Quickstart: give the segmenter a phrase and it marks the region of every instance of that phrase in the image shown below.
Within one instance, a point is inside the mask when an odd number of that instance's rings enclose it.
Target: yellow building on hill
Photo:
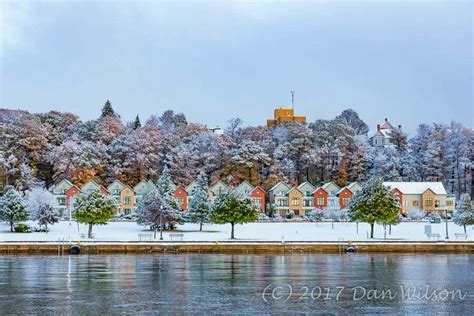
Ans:
[[[290,108],[280,108],[274,110],[274,119],[268,119],[267,122],[267,126],[271,126],[281,124],[285,122],[296,122],[306,124],[306,117],[304,116],[295,116],[294,113],[294,109]]]

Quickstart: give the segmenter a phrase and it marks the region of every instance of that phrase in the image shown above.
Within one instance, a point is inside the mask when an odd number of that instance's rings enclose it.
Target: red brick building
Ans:
[[[253,200],[258,207],[260,212],[264,213],[265,211],[266,200],[265,196],[266,194],[264,190],[260,187],[258,186],[254,188],[251,194],[251,196]]]
[[[329,195],[327,191],[323,188],[321,187],[317,189],[316,189],[314,193],[314,205],[316,209],[326,209],[328,205],[328,199]]]

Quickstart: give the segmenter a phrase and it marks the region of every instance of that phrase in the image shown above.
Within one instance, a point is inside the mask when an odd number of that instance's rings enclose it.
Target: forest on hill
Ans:
[[[184,114],[168,110],[159,116],[152,116],[142,123],[138,116],[131,122],[123,122],[119,114],[114,111],[111,103],[107,100],[98,119],[83,122],[74,114],[55,111],[44,113],[31,113],[20,110],[0,109],[0,189],[9,184],[23,191],[35,186],[49,187],[57,181],[66,178],[80,186],[91,178],[106,186],[116,178],[132,186],[143,179],[156,180],[165,164],[177,185],[188,185],[202,170],[210,177],[211,183],[221,179],[230,184],[239,184],[243,179],[267,189],[281,180],[296,184],[307,180],[315,184],[331,181],[344,185],[353,181],[363,181],[374,175],[381,176],[387,181],[442,181],[449,192],[458,196],[462,193],[473,193],[474,153],[474,130],[455,122],[447,123],[420,124],[416,134],[410,137],[401,130],[394,131],[390,147],[376,148],[370,145],[367,124],[361,120],[356,112],[350,109],[344,111],[332,120],[320,120],[307,124],[291,123],[271,127],[263,126],[252,126],[244,127],[240,118],[231,118],[221,135],[201,124],[188,122]]]

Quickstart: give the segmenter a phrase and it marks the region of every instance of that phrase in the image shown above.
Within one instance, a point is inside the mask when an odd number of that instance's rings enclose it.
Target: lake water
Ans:
[[[0,314],[133,314],[166,313],[221,314],[292,313],[296,312],[336,314],[343,313],[383,313],[436,314],[440,313],[471,314],[474,308],[474,255],[427,255],[357,254],[335,255],[210,255],[185,254],[181,255],[91,255],[69,256],[0,256]]]

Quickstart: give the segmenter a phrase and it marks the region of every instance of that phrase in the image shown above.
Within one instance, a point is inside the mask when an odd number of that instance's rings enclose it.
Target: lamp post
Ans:
[[[446,231],[446,239],[449,239],[448,228],[448,211],[446,207],[445,211],[445,215]]]
[[[160,240],[163,240],[163,208],[164,207],[160,206]]]

